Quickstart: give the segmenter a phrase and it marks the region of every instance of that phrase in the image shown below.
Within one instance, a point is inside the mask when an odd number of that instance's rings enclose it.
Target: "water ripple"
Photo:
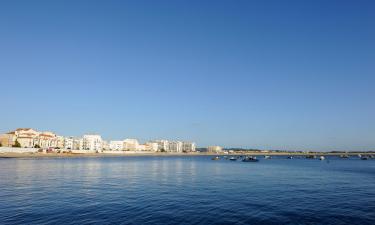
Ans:
[[[7,224],[224,224],[375,224],[375,160],[368,161],[331,159],[329,163],[323,163],[317,160],[285,160],[276,158],[253,164],[223,160],[214,162],[208,157],[129,157],[127,158],[83,158],[61,159],[20,159],[0,160],[0,224]]]

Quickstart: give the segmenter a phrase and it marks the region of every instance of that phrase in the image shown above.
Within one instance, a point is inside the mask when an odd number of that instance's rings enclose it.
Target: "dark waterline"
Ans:
[[[234,162],[227,160],[212,161],[210,157],[144,157],[98,158],[24,159],[0,159],[0,224],[375,224],[375,160],[361,160],[357,158],[343,159],[331,157],[324,161],[303,159],[287,159],[283,157],[275,157],[270,160],[261,160],[257,163]]]

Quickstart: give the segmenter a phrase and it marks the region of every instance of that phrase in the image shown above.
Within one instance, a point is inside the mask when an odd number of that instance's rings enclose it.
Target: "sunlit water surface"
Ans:
[[[375,160],[343,159],[332,157],[325,161],[302,159],[287,159],[283,157],[275,157],[269,160],[262,159],[257,163],[224,160],[214,161],[209,157],[146,157],[79,158],[33,159],[0,159],[0,224],[220,224],[375,224]]]

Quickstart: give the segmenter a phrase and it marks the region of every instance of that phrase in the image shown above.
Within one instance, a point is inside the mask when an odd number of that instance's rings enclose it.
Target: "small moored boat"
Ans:
[[[230,157],[229,160],[234,161],[236,161],[238,159],[234,157]]]
[[[215,156],[217,157],[213,157],[212,160],[219,160],[220,159],[219,156]]]
[[[320,156],[319,160],[320,159],[321,160],[325,160],[325,157],[324,156]]]
[[[241,161],[246,162],[258,162],[259,161],[256,157],[248,156],[250,157],[246,157]]]

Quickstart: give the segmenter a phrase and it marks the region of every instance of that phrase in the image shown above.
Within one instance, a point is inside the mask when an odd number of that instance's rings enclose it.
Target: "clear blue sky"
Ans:
[[[265,149],[360,150],[375,150],[375,1],[330,1],[326,0],[286,1],[231,1],[183,1],[179,0],[161,1],[0,1],[0,76],[1,88],[0,133],[20,127],[31,127],[42,130],[51,130],[62,135],[81,135],[88,132],[100,133],[106,139],[138,138],[142,141],[158,138],[193,140],[200,146],[217,144],[222,146],[249,147]]]

